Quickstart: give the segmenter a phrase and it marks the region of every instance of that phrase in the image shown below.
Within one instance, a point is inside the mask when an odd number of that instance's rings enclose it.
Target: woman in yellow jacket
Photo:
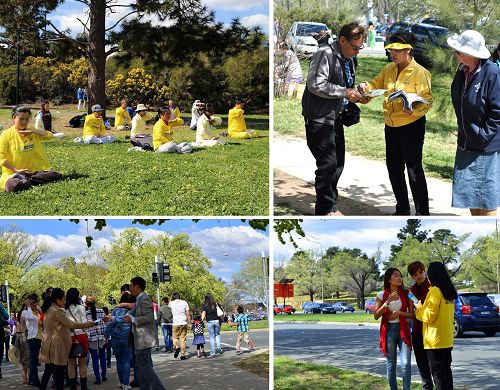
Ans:
[[[129,126],[131,126],[131,121],[132,121],[129,113],[127,110],[127,100],[123,99],[119,108],[118,106],[115,111],[115,118],[114,125],[117,130],[123,130],[127,128]]]
[[[235,100],[235,107],[229,110],[228,117],[228,136],[232,138],[242,139],[249,138],[258,137],[257,131],[251,130],[247,130],[246,123],[244,117],[243,102],[240,100]]]
[[[392,187],[396,200],[396,212],[392,215],[410,215],[410,207],[405,176],[405,165],[408,172],[409,182],[415,205],[416,215],[429,215],[429,201],[426,181],[422,164],[422,154],[425,132],[426,114],[432,106],[431,77],[430,72],[417,63],[412,56],[412,50],[416,40],[415,35],[411,33],[399,31],[390,36],[388,45],[384,48],[389,50],[393,62],[385,66],[372,82],[359,84],[359,92],[366,93],[375,89],[385,89],[384,110],[386,150],[386,163]],[[398,90],[419,95],[427,100],[430,104],[419,103],[411,110],[404,109],[402,99],[398,99],[388,102],[388,95]]]
[[[159,114],[160,118],[153,127],[153,147],[156,153],[179,153],[184,154],[191,153],[193,149],[192,145],[186,142],[176,144],[173,140],[173,132],[172,127],[170,124],[170,117],[171,113],[169,107],[160,107]]]
[[[453,343],[454,339],[453,333],[453,329],[455,302],[457,298],[457,292],[442,262],[431,262],[428,268],[427,275],[431,286],[423,304],[419,301],[416,305],[416,318],[423,322],[423,334],[424,348],[426,351],[431,369],[431,373],[437,390],[453,390],[453,378],[451,368]]]
[[[0,187],[9,192],[17,192],[27,190],[33,185],[38,185],[56,181],[62,179],[62,174],[50,170],[50,164],[44,147],[41,141],[52,139],[54,134],[46,130],[28,129],[28,125],[31,118],[31,112],[28,106],[21,105],[14,108],[12,115],[14,122],[14,126],[2,132],[0,136],[0,165],[2,169],[2,174],[0,180]]]
[[[170,116],[169,125],[172,127],[181,126],[185,125],[183,120],[180,116],[180,111],[177,105],[176,106],[174,102],[171,98],[168,103],[168,106],[170,110]]]

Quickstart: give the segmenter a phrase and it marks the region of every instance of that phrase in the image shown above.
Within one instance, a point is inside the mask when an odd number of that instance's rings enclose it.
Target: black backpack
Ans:
[[[83,114],[81,115],[77,115],[73,117],[69,120],[69,124],[72,128],[76,128],[83,127],[84,122],[87,114]]]

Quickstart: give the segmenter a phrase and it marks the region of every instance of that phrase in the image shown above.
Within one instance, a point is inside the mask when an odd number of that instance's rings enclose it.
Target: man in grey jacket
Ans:
[[[363,97],[357,90],[354,83],[354,67],[351,59],[362,49],[365,36],[364,28],[356,23],[350,23],[342,27],[339,34],[339,39],[334,43],[320,47],[312,58],[309,69],[306,86],[302,101],[302,114],[305,120],[307,143],[310,150],[316,160],[317,167],[315,181],[316,196],[315,215],[339,216],[343,215],[337,207],[337,201],[338,195],[337,184],[344,167],[345,153],[345,147],[344,132],[341,114],[348,102],[356,102],[367,103],[368,99]]]
[[[165,390],[165,388],[153,369],[153,365],[151,357],[151,349],[156,346],[157,334],[152,301],[148,295],[144,293],[146,287],[146,283],[144,279],[140,277],[135,277],[131,280],[130,289],[130,293],[137,298],[134,307],[130,316],[124,316],[124,322],[132,322],[132,329],[134,337],[134,343],[136,354],[136,366],[139,382],[140,390]]]
[[[167,296],[162,299],[162,304],[158,311],[158,322],[161,326],[163,332],[165,345],[165,352],[173,352],[172,329],[172,325],[173,317],[171,308],[169,306],[169,300]]]

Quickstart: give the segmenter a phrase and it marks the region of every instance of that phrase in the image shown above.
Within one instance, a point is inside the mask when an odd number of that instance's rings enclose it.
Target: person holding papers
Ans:
[[[427,186],[422,163],[422,153],[425,134],[426,115],[432,106],[433,99],[431,89],[431,73],[417,63],[411,54],[416,40],[415,34],[399,31],[390,36],[388,43],[385,47],[391,53],[392,63],[386,65],[373,81],[361,83],[358,88],[359,92],[373,98],[376,94],[369,95],[370,91],[385,89],[384,110],[386,150],[386,163],[392,187],[396,200],[396,212],[392,215],[410,215],[410,206],[405,175],[405,165],[408,172],[409,183],[415,205],[416,215],[429,215],[429,204]],[[415,100],[413,93],[427,102],[416,101],[408,106],[408,100]],[[405,92],[395,95],[391,95],[398,91]]]

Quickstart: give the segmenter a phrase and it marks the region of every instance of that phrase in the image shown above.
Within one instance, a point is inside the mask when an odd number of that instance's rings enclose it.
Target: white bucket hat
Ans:
[[[135,110],[136,112],[141,111],[145,111],[149,109],[143,104],[138,104]]]
[[[481,33],[474,30],[467,30],[459,35],[455,34],[447,39],[447,42],[449,46],[457,51],[471,56],[476,58],[483,59],[488,59],[491,55],[491,54],[485,45],[485,40]]]

